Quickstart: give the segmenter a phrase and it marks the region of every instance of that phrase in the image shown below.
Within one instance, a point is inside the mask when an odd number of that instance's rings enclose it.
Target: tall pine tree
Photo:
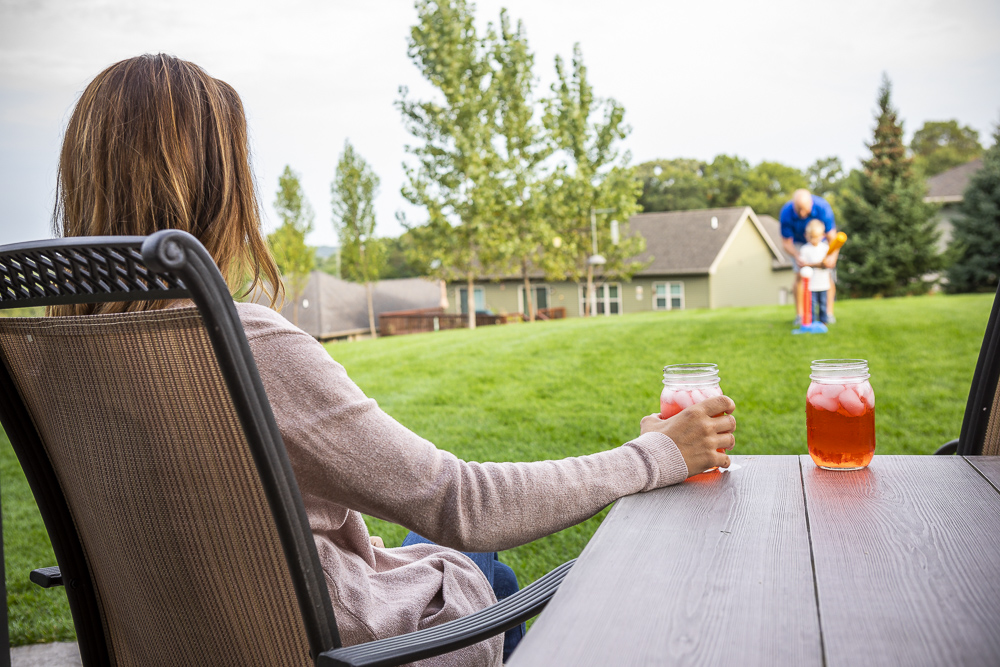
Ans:
[[[935,249],[938,235],[933,215],[936,208],[923,202],[926,187],[922,179],[916,174],[903,142],[903,128],[891,103],[891,82],[884,75],[878,98],[879,112],[869,159],[863,162],[863,169],[852,189],[846,193],[842,204],[843,226],[850,238],[840,255],[838,275],[850,294],[856,296],[892,296],[925,292],[931,284],[924,277],[940,267],[940,259]]]
[[[953,220],[954,229],[950,249],[956,261],[948,270],[948,290],[954,292],[995,291],[1000,274],[1000,125],[994,133],[994,145],[983,155],[983,167],[973,175],[965,192],[961,210],[964,215]]]

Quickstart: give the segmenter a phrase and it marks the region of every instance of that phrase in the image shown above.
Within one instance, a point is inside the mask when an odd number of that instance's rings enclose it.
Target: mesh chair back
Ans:
[[[138,313],[60,318],[0,319],[0,350],[30,414],[68,505],[87,560],[111,662],[118,665],[311,665],[309,645],[281,544],[245,437],[200,316],[194,307]]]

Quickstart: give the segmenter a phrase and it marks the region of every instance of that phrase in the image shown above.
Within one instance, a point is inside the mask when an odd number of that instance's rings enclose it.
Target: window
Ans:
[[[531,288],[533,306],[536,312],[541,309],[550,307],[550,288],[547,286],[537,286],[533,285]],[[525,297],[525,290],[523,285],[520,285],[518,295],[518,310],[527,317],[527,300]]]
[[[653,287],[653,310],[663,310],[684,309],[684,282],[668,282],[666,283],[655,283]]]
[[[474,293],[475,311],[480,312],[486,310],[484,289],[481,287],[474,287]],[[458,302],[460,306],[462,314],[468,314],[467,298],[468,290],[464,287],[458,289]]]
[[[622,305],[622,291],[620,283],[607,283],[595,285],[596,303],[596,315],[613,315],[622,314],[623,310]],[[579,293],[580,307],[580,311],[581,316],[586,314],[588,310],[586,299],[586,285],[581,285]]]

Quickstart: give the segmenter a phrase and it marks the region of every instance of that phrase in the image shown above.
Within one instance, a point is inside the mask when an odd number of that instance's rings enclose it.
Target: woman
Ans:
[[[675,483],[713,466],[729,466],[728,456],[715,450],[735,445],[733,403],[727,396],[711,399],[664,421],[653,415],[643,418],[638,438],[613,450],[566,460],[525,463],[467,463],[412,433],[379,409],[315,340],[263,305],[239,303],[237,308],[298,481],[329,588],[342,639],[348,645],[425,628],[472,613],[517,588],[492,552],[517,546],[583,521],[622,496]],[[186,230],[201,240],[232,285],[280,285],[279,274],[263,240],[249,159],[245,118],[240,100],[232,88],[192,64],[162,54],[121,61],[101,73],[83,92],[67,128],[60,160],[55,225],[60,235],[147,235],[164,227]],[[386,549],[366,531],[361,512],[403,525],[438,544],[412,536],[403,548]],[[499,636],[434,660],[435,664],[499,664],[505,647]],[[130,302],[56,307],[52,314],[67,315],[182,306],[187,304]]]

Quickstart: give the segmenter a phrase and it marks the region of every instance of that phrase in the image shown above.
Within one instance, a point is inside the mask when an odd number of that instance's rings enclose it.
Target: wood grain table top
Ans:
[[[509,661],[513,667],[583,665],[1000,665],[1000,457],[876,456],[869,468],[859,471],[828,471],[817,468],[808,456],[733,456],[734,470],[700,475],[679,485],[624,498],[615,505],[560,588]]]

